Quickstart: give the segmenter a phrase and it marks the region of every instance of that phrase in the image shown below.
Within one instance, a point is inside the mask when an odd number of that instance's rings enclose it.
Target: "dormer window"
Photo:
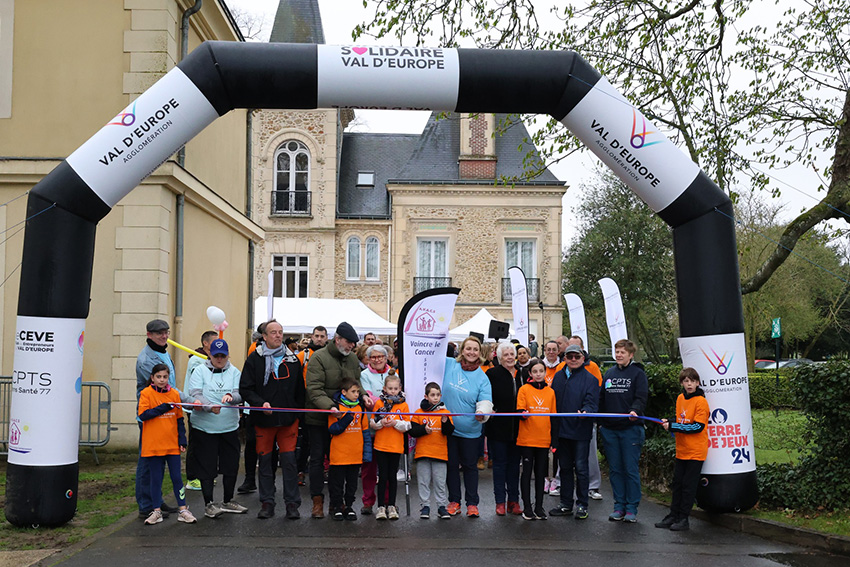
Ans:
[[[373,172],[359,171],[357,177],[357,187],[374,187],[375,183],[375,173]]]

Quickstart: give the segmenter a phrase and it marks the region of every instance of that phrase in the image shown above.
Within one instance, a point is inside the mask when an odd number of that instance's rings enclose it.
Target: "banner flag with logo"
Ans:
[[[447,287],[427,290],[412,297],[401,310],[398,322],[398,358],[399,370],[408,402],[411,408],[416,408],[424,397],[426,384],[433,381],[441,385],[445,366],[449,329],[460,288]]]
[[[611,343],[611,348],[613,353],[615,343],[622,339],[628,339],[626,324],[620,291],[616,283],[611,278],[602,278],[598,282],[602,290],[606,314],[606,320],[609,332]]]
[[[711,412],[708,426],[709,448],[707,458],[702,468],[702,474],[733,474],[754,471],[756,467],[753,438],[745,340],[743,333],[679,338],[679,345],[684,367],[692,367],[699,373],[701,385]]]
[[[577,294],[567,292],[564,296],[568,309],[570,328],[571,335],[580,336],[583,342],[584,348],[588,353],[590,348],[588,340],[585,313],[582,300]]]
[[[268,282],[267,305],[267,321],[271,321],[274,317],[274,273],[271,269],[268,274]]]
[[[529,328],[528,303],[527,282],[524,273],[520,267],[516,266],[511,266],[508,271],[511,287],[512,307],[514,335],[521,345],[527,346],[529,341]]]

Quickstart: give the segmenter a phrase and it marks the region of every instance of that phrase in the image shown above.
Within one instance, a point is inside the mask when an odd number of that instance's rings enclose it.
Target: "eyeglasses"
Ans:
[[[383,355],[373,355],[368,358],[377,360],[381,359],[385,359],[387,357]]]
[[[583,355],[579,354],[572,353],[567,355],[566,354],[565,358],[571,360],[577,360],[583,358]]]

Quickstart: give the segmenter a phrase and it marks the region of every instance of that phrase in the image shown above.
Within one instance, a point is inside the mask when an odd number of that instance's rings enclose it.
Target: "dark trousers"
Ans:
[[[256,449],[256,433],[248,415],[243,414],[240,418],[240,428],[244,437],[244,454],[245,476],[245,482],[251,484],[255,484],[257,463],[258,459]]]
[[[575,500],[577,504],[586,508],[588,504],[589,484],[589,467],[588,463],[590,440],[576,440],[559,438],[556,454],[560,467],[560,501],[562,507],[573,509],[573,494],[575,489]]]
[[[329,506],[329,512],[341,511],[345,507],[351,507],[354,501],[358,483],[360,464],[354,464],[352,465],[331,465],[329,468],[329,481],[328,479],[330,501]]]
[[[688,460],[675,459],[674,471],[674,475],[672,483],[672,492],[671,513],[676,520],[688,519],[690,513],[695,499],[702,468],[704,461]]]
[[[330,435],[327,426],[306,424],[309,438],[310,457],[309,464],[309,472],[310,492],[311,496],[323,496],[324,492],[324,464],[326,456],[329,454],[330,442]]]
[[[185,495],[181,472],[181,455],[174,455],[143,457],[141,458],[148,461],[150,473],[150,493],[152,497],[153,508],[161,508],[163,503],[162,492],[162,485],[165,466],[168,465],[169,472],[173,488],[173,492],[177,500],[177,506],[186,506]]]
[[[520,484],[524,508],[529,511],[533,510],[530,494],[530,488],[532,472],[534,473],[535,481],[535,498],[534,505],[539,508],[543,506],[544,489],[548,468],[548,448],[526,447],[519,447],[522,463],[522,472]]]
[[[514,442],[498,441],[488,437],[487,442],[489,457],[492,463],[494,494],[496,504],[503,504],[507,501],[518,502],[519,498],[520,466],[521,452]]]
[[[373,459],[377,462],[378,478],[378,493],[377,497],[379,506],[394,506],[397,494],[397,478],[396,474],[398,470],[401,454],[373,450]]]
[[[300,473],[306,473],[308,469],[309,445],[309,432],[307,425],[300,419],[299,428],[299,436],[298,436],[296,453],[297,471]]]
[[[479,438],[467,438],[450,435],[448,439],[448,452],[447,485],[450,502],[461,502],[461,468],[463,475],[463,481],[465,492],[465,501],[467,506],[473,505],[478,507],[479,501],[478,487],[479,473],[477,466],[477,462],[479,455]]]

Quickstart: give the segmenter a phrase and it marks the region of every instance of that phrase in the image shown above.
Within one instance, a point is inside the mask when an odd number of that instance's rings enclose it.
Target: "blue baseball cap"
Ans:
[[[210,345],[210,355],[213,356],[220,354],[229,355],[229,350],[227,342],[224,340],[219,338],[214,340]]]

